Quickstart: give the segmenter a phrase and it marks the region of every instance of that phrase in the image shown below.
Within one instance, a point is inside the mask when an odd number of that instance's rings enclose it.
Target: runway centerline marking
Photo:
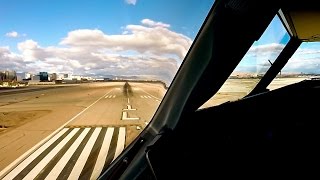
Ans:
[[[131,105],[127,105],[127,109],[122,109],[125,110],[130,110],[128,111],[133,110],[138,110],[136,109],[132,109]]]

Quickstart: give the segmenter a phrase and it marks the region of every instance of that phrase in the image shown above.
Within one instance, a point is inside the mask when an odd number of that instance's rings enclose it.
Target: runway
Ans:
[[[64,128],[23,161],[2,179],[76,179],[80,178],[89,179],[96,179],[105,167],[123,150],[125,141],[125,127],[112,127],[104,128],[99,127],[95,128]]]
[[[72,118],[66,121],[43,141],[35,145],[0,172],[0,178],[7,179],[96,179],[100,174],[122,151],[140,132],[137,127],[143,128],[148,124],[152,116],[159,104],[162,98],[159,94],[157,88],[145,88],[149,86],[138,83],[131,83],[130,90],[124,89],[123,83],[118,85],[107,88],[105,93],[84,109]]]

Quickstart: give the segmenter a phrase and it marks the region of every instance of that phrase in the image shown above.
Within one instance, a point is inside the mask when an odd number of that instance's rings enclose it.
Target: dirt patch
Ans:
[[[0,112],[0,133],[6,130],[18,127],[28,122],[32,121],[45,115],[51,112],[50,110],[33,110],[29,111],[18,111],[4,112]]]

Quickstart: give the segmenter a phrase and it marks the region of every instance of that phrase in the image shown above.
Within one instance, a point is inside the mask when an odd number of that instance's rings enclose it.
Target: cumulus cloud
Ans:
[[[146,25],[152,27],[156,27],[156,26],[160,27],[169,28],[170,26],[171,25],[160,22],[156,22],[149,19],[144,19],[140,22],[144,25]]]
[[[320,50],[318,49],[305,48],[301,48],[296,52],[288,62],[284,68],[283,70],[284,72],[297,73],[313,73],[320,74]]]
[[[15,31],[11,31],[13,32],[9,32],[5,34],[8,38],[9,37],[15,38],[19,36],[19,34]]]
[[[137,1],[138,0],[126,0],[124,1],[128,4],[135,5]]]
[[[25,68],[25,62],[24,64],[22,56],[11,52],[9,48],[10,47],[0,47],[0,62],[1,60],[0,70],[4,70],[8,69],[19,70]]]
[[[186,36],[175,32],[169,29],[170,25],[160,22],[156,22],[149,19],[143,19],[140,25],[128,25],[122,28],[123,32],[118,34],[108,34],[98,29],[79,29],[68,32],[58,45],[43,47],[35,40],[30,39],[16,44],[20,54],[14,54],[7,48],[1,48],[1,57],[5,54],[9,62],[19,62],[20,71],[28,71],[36,73],[40,71],[57,72],[71,72],[76,74],[100,76],[109,75],[118,75],[151,77],[162,80],[168,83],[172,80],[180,64],[192,43],[192,40]],[[9,60],[9,56],[15,57]],[[3,66],[4,65],[0,65],[0,70]]]
[[[132,50],[136,51],[140,53],[150,53],[159,55],[162,54],[173,54],[182,59],[187,52],[192,42],[190,38],[181,34],[174,32],[163,26],[166,24],[151,21],[155,26],[151,27],[140,25],[128,25],[125,27],[124,34],[118,35],[110,35],[106,34],[100,30],[84,29],[75,30],[68,33],[68,36],[62,40],[61,45],[65,45],[75,47],[97,48],[100,49],[111,49],[118,52],[128,50]]]

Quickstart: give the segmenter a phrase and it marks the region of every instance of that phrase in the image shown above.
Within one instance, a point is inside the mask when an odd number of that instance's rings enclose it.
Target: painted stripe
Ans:
[[[105,170],[114,159],[116,159],[123,150],[125,145],[126,131],[126,127],[111,127],[107,128],[98,127],[96,128],[65,128],[61,131],[27,158],[5,177],[7,179],[65,179],[97,179],[103,170]]]
[[[41,155],[45,153],[42,153],[49,147],[56,142],[60,142],[63,138],[63,136],[65,136],[72,130],[64,129],[57,134],[43,145],[27,158],[23,161],[14,169],[8,174],[3,178],[3,180],[7,180],[12,179],[18,175],[20,173],[30,164],[37,158]],[[25,176],[24,174],[23,178]]]
[[[91,176],[90,179],[97,179],[101,173],[105,162],[106,162],[106,158],[108,154],[112,137],[112,136],[114,132],[114,128],[108,128],[108,129],[105,136],[104,140],[102,144],[101,149],[97,158],[96,164],[95,165]]]
[[[96,140],[94,145],[91,150],[90,154],[87,161],[86,162],[84,167],[82,170],[80,175],[81,179],[89,179],[91,176],[95,165],[98,157],[98,155],[101,149],[102,143],[106,133],[107,129],[108,128],[102,128],[102,129],[99,134]]]
[[[142,89],[139,90],[141,90],[149,95],[154,98],[161,101],[161,99],[156,97]]]
[[[23,179],[25,180],[34,179],[39,173],[50,161],[63,147],[76,133],[79,129],[80,128],[74,128],[68,135],[68,136],[63,139],[51,152],[47,154],[45,158],[44,158],[28,173]]]
[[[119,132],[119,133],[116,149],[115,154],[113,160],[115,160],[120,154],[123,150],[125,145],[125,133],[126,135],[125,127],[120,127]]]
[[[44,180],[47,176],[52,170],[53,168],[58,162],[70,147],[76,140],[83,131],[85,129],[81,128],[76,133],[63,147],[49,162],[39,173],[36,177],[35,179],[40,180]]]
[[[139,120],[140,118],[139,117],[135,117],[129,118],[128,116],[128,112],[123,111],[122,113],[122,117],[121,120]]]
[[[125,111],[134,111],[138,109],[133,109],[131,105],[127,105],[127,108],[122,110]]]
[[[42,146],[48,141],[52,138],[68,124],[83,113],[84,112],[108,94],[112,92],[115,89],[111,89],[111,90],[102,96],[94,102],[80,112],[72,118],[66,122],[62,125],[56,130],[44,139],[34,146],[29,150],[18,158],[13,162],[2,170],[0,173],[0,179],[7,175],[9,173],[20,164],[29,156],[33,153],[35,153],[36,150]]]
[[[78,179],[81,172],[87,160],[91,150],[102,128],[98,127],[99,128],[96,128],[89,140],[82,152],[68,178],[74,180],[74,179]]]
[[[67,163],[68,165],[63,168],[63,169],[59,175],[57,179],[62,180],[66,180],[69,176],[71,172],[74,167],[74,166],[87,143],[91,136],[94,131],[94,127],[93,129],[92,127],[84,139],[76,150],[74,154],[72,156]]]
[[[109,151],[104,165],[103,170],[105,170],[109,165],[112,161],[114,157],[116,149],[117,142],[119,133],[119,127],[115,127],[113,135],[111,140],[110,145]]]
[[[56,180],[58,176],[63,169],[66,165],[69,160],[70,160],[72,156],[75,152],[78,147],[88,133],[90,129],[91,128],[85,128],[81,134],[68,150],[59,161],[52,169],[50,173],[48,175],[46,179],[51,180]],[[69,164],[68,165],[69,167]]]

